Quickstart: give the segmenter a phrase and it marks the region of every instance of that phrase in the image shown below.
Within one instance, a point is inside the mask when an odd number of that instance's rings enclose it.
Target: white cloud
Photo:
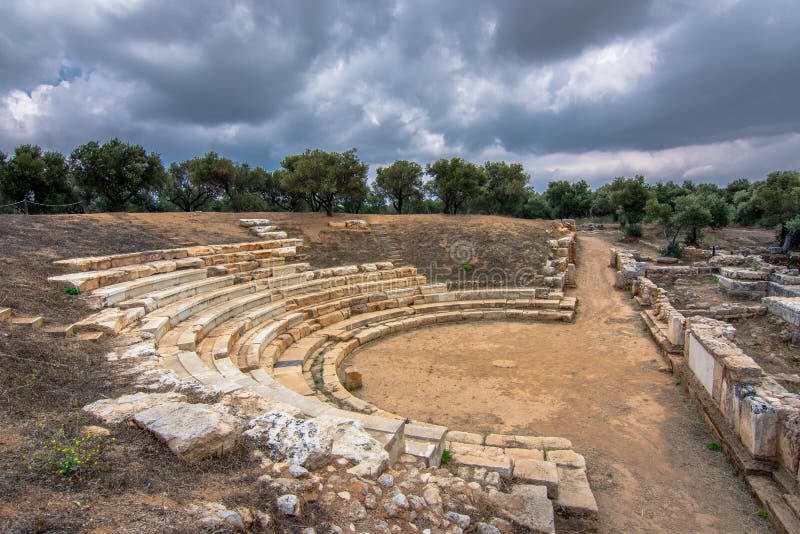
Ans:
[[[581,153],[554,153],[541,156],[495,152],[496,157],[525,163],[526,169],[532,174],[534,183],[540,187],[552,179],[586,179],[591,183],[598,184],[616,176],[643,175],[650,181],[693,179],[700,181],[716,181],[723,183],[742,177],[758,179],[771,170],[800,168],[800,133],[766,138],[747,138],[730,141],[700,145],[692,145],[654,151],[621,150],[617,151],[589,151]],[[770,162],[771,167],[765,168],[765,162]]]

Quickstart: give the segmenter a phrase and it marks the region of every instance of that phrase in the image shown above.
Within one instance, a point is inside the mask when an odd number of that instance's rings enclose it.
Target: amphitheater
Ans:
[[[52,265],[62,272],[47,279],[50,284],[74,293],[95,312],[71,324],[44,328],[88,343],[111,336],[114,347],[107,359],[127,363],[125,372],[137,392],[91,403],[83,409],[105,427],[127,422],[147,430],[186,463],[226,456],[246,445],[261,465],[259,481],[278,496],[271,512],[299,519],[309,504],[344,510],[341,525],[326,524],[331,531],[398,531],[499,532],[612,531],[625,525],[646,530],[682,530],[680,522],[655,524],[628,501],[595,498],[611,481],[599,476],[590,478],[595,447],[583,451],[566,437],[582,426],[600,442],[605,424],[613,437],[614,421],[597,421],[579,401],[551,427],[564,432],[485,432],[466,415],[427,410],[438,377],[427,383],[402,366],[413,357],[390,344],[402,339],[412,345],[420,334],[468,325],[479,336],[485,323],[496,333],[538,331],[584,350],[575,327],[576,313],[588,322],[638,325],[623,311],[617,320],[611,300],[599,308],[579,306],[583,285],[603,288],[616,272],[617,287],[632,288],[638,301],[622,305],[640,309],[660,349],[644,338],[618,353],[661,350],[665,358],[647,368],[648,377],[676,372],[746,483],[732,476],[738,486],[729,488],[735,502],[746,502],[748,487],[768,515],[740,509],[754,521],[741,531],[798,531],[796,494],[798,435],[789,422],[797,408],[791,394],[761,390],[757,368],[721,345],[709,319],[689,321],[669,311],[637,252],[613,250],[608,273],[583,274],[582,240],[573,220],[552,221],[545,224],[544,259],[521,284],[488,279],[476,284],[432,280],[408,263],[383,225],[366,220],[336,218],[328,231],[346,242],[348,235],[368,234],[379,246],[376,260],[323,267],[312,265],[314,244],[292,236],[277,223],[260,217],[237,220],[241,241],[55,260]],[[202,527],[241,530],[263,528],[271,519],[253,511],[233,510],[213,501],[193,507]],[[382,369],[397,366],[419,393],[393,399],[394,410],[369,394]],[[730,431],[701,394],[703,390],[736,406]],[[42,319],[3,310],[2,317],[19,328],[43,328]],[[688,348],[702,345],[726,365],[698,364]],[[477,350],[475,357],[515,373],[516,362]],[[458,240],[446,249],[468,272],[474,251],[462,254]],[[574,353],[556,354],[560,365],[573,365],[583,357],[577,348]],[[670,394],[684,414],[693,410],[682,393]],[[604,331],[608,349],[626,340]],[[626,381],[627,377],[602,377],[613,400],[613,380]],[[541,395],[570,397],[576,393],[541,389]],[[637,443],[614,442],[610,450],[638,447]],[[730,469],[720,455],[713,459],[721,470]],[[765,407],[754,399],[781,399]],[[660,503],[666,511],[680,509],[675,503]],[[680,357],[686,335],[687,365]],[[590,236],[593,255],[601,242]],[[720,528],[707,516],[709,531]],[[537,346],[524,349],[537,359]],[[752,384],[747,394],[738,394],[745,384]],[[653,403],[645,394],[636,403]],[[745,422],[745,403],[753,417]],[[680,451],[659,451],[669,458]]]

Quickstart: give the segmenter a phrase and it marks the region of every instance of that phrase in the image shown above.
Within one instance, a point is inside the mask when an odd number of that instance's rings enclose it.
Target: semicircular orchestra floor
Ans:
[[[353,365],[363,373],[364,387],[353,394],[387,411],[465,431],[556,435],[568,438],[587,459],[589,478],[599,504],[601,531],[768,532],[771,526],[757,516],[758,506],[723,455],[708,449],[707,444],[714,441],[687,396],[671,375],[660,371],[661,359],[623,293],[612,290],[612,271],[606,268],[607,248],[599,239],[587,237],[583,239],[578,282],[579,312],[575,324],[492,322],[443,325],[408,331],[375,341],[352,353],[342,367]]]

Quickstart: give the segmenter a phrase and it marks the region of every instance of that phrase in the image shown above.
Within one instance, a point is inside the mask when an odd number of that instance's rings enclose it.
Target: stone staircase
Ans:
[[[394,240],[386,231],[385,226],[378,224],[370,224],[373,233],[377,239],[383,256],[389,261],[398,266],[406,265],[398,246]]]

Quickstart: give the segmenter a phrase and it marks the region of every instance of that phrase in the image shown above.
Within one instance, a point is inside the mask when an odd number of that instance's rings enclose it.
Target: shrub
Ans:
[[[682,256],[682,247],[678,242],[674,242],[667,245],[664,249],[660,249],[659,252],[664,256],[668,256],[678,258],[680,259]]]
[[[473,270],[473,266],[472,265],[467,263],[463,265],[463,270],[468,272]]]
[[[722,445],[716,442],[711,442],[707,444],[707,448],[712,451],[717,452],[723,451],[722,450]]]
[[[637,223],[632,223],[625,226],[624,231],[627,236],[633,238],[639,238],[643,236],[643,230],[641,225]]]
[[[447,465],[450,461],[452,458],[452,452],[449,450],[444,450],[442,453],[441,464],[443,465]]]
[[[39,456],[41,462],[58,475],[64,478],[82,480],[83,476],[88,469],[97,464],[98,458],[101,454],[102,438],[85,435],[78,437],[69,437],[62,426],[49,441],[45,443],[43,455]]]
[[[76,296],[81,294],[81,293],[80,289],[74,286],[68,286],[64,288],[64,293],[67,295]]]

